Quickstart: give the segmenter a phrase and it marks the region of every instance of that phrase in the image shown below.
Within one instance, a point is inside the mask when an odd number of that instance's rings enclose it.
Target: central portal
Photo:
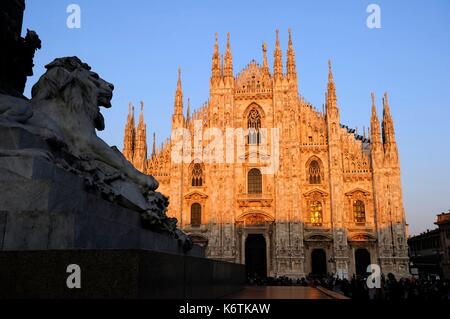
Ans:
[[[245,259],[246,271],[247,275],[252,277],[256,275],[263,278],[267,276],[267,267],[266,244],[265,237],[261,234],[248,234],[245,244]]]
[[[320,277],[325,276],[327,272],[327,267],[326,254],[324,250],[322,249],[314,249],[311,254],[312,274],[313,276]]]
[[[370,254],[367,249],[361,248],[360,248],[355,251],[355,266],[356,274],[362,276],[368,275],[367,274],[367,268],[370,264],[371,263],[370,258]]]

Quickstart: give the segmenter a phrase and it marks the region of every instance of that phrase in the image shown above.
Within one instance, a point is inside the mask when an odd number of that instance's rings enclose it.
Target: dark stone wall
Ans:
[[[129,298],[172,299],[219,298],[237,291],[245,284],[245,270],[243,265],[224,262],[201,258],[151,251],[133,250],[51,250],[49,251],[0,251],[0,298],[102,298]],[[71,274],[66,272],[68,264],[78,264],[81,269],[81,289],[69,289],[66,284],[67,277]]]
[[[194,256],[204,256],[203,248],[196,245],[188,252],[184,251],[181,243],[166,233],[159,233],[143,228],[140,213],[105,199],[103,195],[95,190],[87,187],[83,178],[48,161],[44,157],[9,156],[0,158],[0,250],[37,250],[60,249],[143,249]],[[0,136],[5,137],[0,139],[0,148],[7,149],[26,148],[38,145],[43,142],[21,128],[0,128]],[[42,148],[49,147],[44,144]]]

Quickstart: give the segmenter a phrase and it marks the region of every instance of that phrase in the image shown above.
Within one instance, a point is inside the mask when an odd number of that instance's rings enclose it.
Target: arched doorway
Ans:
[[[355,266],[356,274],[359,275],[363,276],[367,274],[367,268],[370,264],[371,263],[370,258],[370,254],[368,250],[364,248],[360,248],[355,250]]]
[[[311,254],[311,257],[312,275],[317,276],[322,276],[326,275],[327,271],[327,267],[326,254],[324,250],[322,249],[314,249]]]
[[[256,274],[260,277],[267,277],[267,267],[266,244],[265,237],[261,234],[249,234],[245,242],[245,262],[246,272],[248,276],[253,276]]]

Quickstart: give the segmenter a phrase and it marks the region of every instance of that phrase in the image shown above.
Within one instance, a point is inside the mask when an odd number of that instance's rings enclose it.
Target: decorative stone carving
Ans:
[[[187,249],[191,248],[192,242],[183,232],[176,228],[177,219],[166,217],[168,199],[156,190],[158,183],[154,178],[143,174],[133,167],[115,147],[110,147],[96,135],[95,129],[103,130],[105,126],[99,106],[111,107],[113,85],[102,79],[86,64],[76,57],[57,58],[46,66],[47,71],[33,87],[31,103],[10,97],[0,96],[0,110],[5,110],[0,119],[0,128],[16,128],[27,131],[34,137],[43,141],[41,145],[36,145],[32,148],[0,149],[0,157],[40,157],[66,170],[84,178],[87,187],[101,193],[104,197],[113,202],[140,212],[144,227],[157,231],[168,233],[181,240]],[[13,112],[4,105],[18,106],[17,111]]]
[[[187,119],[172,124],[172,131],[185,127],[193,136],[211,126],[214,114],[218,114],[217,123],[231,123],[233,129],[261,128],[276,129],[279,134],[278,157],[272,152],[274,144],[237,148],[234,162],[223,164],[205,164],[204,176],[208,183],[202,191],[209,196],[205,201],[205,215],[211,226],[206,233],[212,245],[227,247],[223,240],[214,243],[224,223],[234,223],[238,230],[235,234],[236,252],[235,261],[240,262],[245,254],[245,247],[238,229],[244,226],[243,215],[261,210],[273,217],[274,241],[267,256],[268,270],[271,275],[303,276],[311,271],[311,254],[306,251],[299,271],[294,270],[291,262],[279,261],[280,254],[295,254],[292,249],[276,248],[281,238],[292,246],[292,238],[299,236],[300,246],[323,247],[347,260],[339,264],[337,269],[350,276],[355,272],[353,256],[349,243],[364,246],[369,238],[364,238],[365,242],[352,242],[352,236],[360,233],[371,234],[375,240],[368,243],[375,248],[371,252],[371,258],[376,261],[381,255],[392,256],[399,263],[398,257],[407,253],[404,215],[402,202],[400,172],[392,120],[389,114],[389,107],[384,109],[383,130],[389,138],[389,143],[383,145],[381,125],[374,106],[371,121],[371,139],[360,136],[353,130],[341,124],[334,82],[330,64],[326,104],[321,112],[298,93],[293,50],[288,54],[287,73],[283,72],[281,50],[277,44],[274,61],[273,76],[267,64],[266,51],[264,46],[262,66],[253,61],[234,77],[221,73],[218,51],[214,56],[209,98],[192,116],[191,125],[186,125]],[[161,192],[167,192],[173,199],[169,214],[177,217],[181,213],[185,221],[190,213],[184,209],[186,203],[178,199],[193,191],[190,179],[180,177],[189,175],[189,164],[175,165],[170,163],[171,144],[167,142],[155,153],[159,161],[149,160],[153,169],[146,172],[154,175],[162,185]],[[246,194],[248,163],[256,163],[260,167],[277,160],[280,164],[276,172],[263,177],[262,194]],[[355,222],[352,200],[362,199],[365,205],[366,223]],[[392,241],[390,229],[395,224],[402,225],[402,244],[397,241],[396,230]],[[310,234],[327,234],[323,239],[310,240]],[[214,247],[214,253],[207,255],[222,258],[219,247]],[[174,116],[180,116],[179,103],[174,104]],[[301,228],[284,226],[297,221],[301,224]],[[216,126],[226,137],[226,127]],[[316,160],[319,165],[310,167],[311,160]],[[343,230],[343,237],[337,235],[337,230]],[[310,172],[316,178],[310,183]],[[392,242],[395,242],[395,256],[392,250]],[[201,124],[194,128],[193,120]],[[165,163],[157,167],[153,162]],[[132,132],[126,127],[127,134],[131,136]],[[318,217],[321,210],[322,224]]]

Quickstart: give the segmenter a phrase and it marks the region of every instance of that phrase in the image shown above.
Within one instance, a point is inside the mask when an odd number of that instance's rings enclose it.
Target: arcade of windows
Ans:
[[[260,170],[256,168],[253,168],[248,171],[247,180],[247,188],[248,194],[262,194],[262,175]],[[323,206],[321,202],[317,200],[313,200],[310,205],[310,221],[313,226],[322,226],[323,222]],[[362,224],[366,223],[365,205],[362,200],[353,200],[353,210],[354,222],[358,224]],[[319,163],[315,160],[312,160],[309,166],[309,180],[310,184],[321,184],[321,175]],[[202,167],[199,163],[195,163],[192,169],[192,186],[202,186],[203,180],[203,172]],[[198,202],[191,205],[191,226],[201,226],[201,206]]]
[[[323,207],[321,202],[316,200],[311,203],[310,208],[311,224],[314,226],[322,226],[323,222]],[[195,203],[191,205],[191,226],[196,227],[200,226],[202,221],[201,214],[202,216],[202,209],[200,203]],[[354,205],[355,223],[365,223],[365,219],[364,204],[362,201],[355,201],[358,203]]]
[[[323,222],[323,207],[320,201],[314,200],[316,201],[311,202],[310,207],[310,213],[311,219],[310,221],[313,226],[322,226]],[[366,222],[365,205],[363,201],[359,200],[355,200],[353,203],[353,210],[354,222],[357,224],[365,224]]]
[[[318,160],[312,160],[308,167],[308,182],[312,185],[321,184],[322,180],[321,166]],[[321,201],[313,201],[310,205],[310,213],[311,219],[310,221],[312,225],[317,226],[322,226],[323,220],[323,209]],[[365,203],[361,200],[353,200],[353,216],[355,224],[365,224],[366,222]]]

